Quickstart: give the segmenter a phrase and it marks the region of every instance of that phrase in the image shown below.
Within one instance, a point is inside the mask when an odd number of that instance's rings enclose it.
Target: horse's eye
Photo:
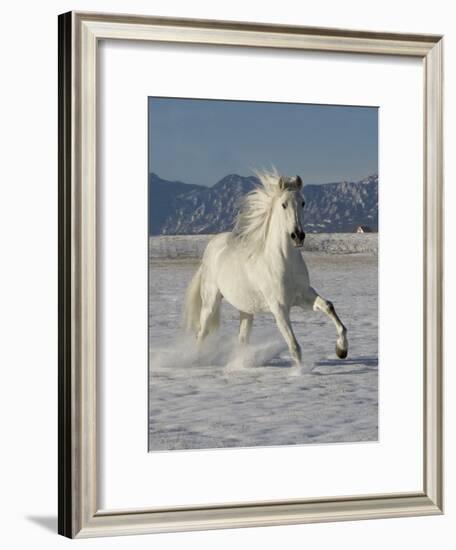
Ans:
[[[305,201],[302,201],[302,207],[306,206],[305,205]]]
[[[287,205],[286,203],[282,203],[283,210],[284,209],[286,209]]]

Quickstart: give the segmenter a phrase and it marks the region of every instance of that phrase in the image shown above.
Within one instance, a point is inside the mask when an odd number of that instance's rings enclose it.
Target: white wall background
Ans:
[[[271,2],[236,0],[213,2],[206,0],[157,0],[153,2],[104,0],[28,2],[17,0],[2,5],[2,29],[0,35],[0,136],[1,142],[0,187],[0,363],[2,370],[0,389],[1,424],[0,483],[0,541],[4,548],[60,548],[72,544],[88,547],[173,549],[183,546],[190,549],[246,547],[329,548],[371,549],[407,546],[416,549],[453,547],[456,533],[456,401],[453,397],[456,377],[450,349],[446,355],[446,516],[221,531],[89,540],[72,542],[56,535],[57,485],[57,63],[57,14],[72,9],[90,10],[355,28],[372,30],[445,34],[446,60],[446,157],[447,250],[446,281],[456,281],[456,267],[453,237],[456,230],[456,217],[452,215],[451,206],[455,201],[456,160],[452,152],[456,146],[456,32],[451,1],[435,0],[430,4],[421,0],[385,0],[375,3],[352,0],[321,0],[308,4],[286,0]],[[455,288],[450,283],[446,290],[446,335],[450,343],[456,323],[455,314],[451,307],[455,300]]]

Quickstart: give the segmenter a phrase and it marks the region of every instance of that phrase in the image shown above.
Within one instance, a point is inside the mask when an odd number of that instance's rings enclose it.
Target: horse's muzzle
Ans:
[[[302,247],[304,242],[305,236],[306,236],[304,232],[302,231],[296,231],[290,234],[292,240],[293,240],[295,247]]]

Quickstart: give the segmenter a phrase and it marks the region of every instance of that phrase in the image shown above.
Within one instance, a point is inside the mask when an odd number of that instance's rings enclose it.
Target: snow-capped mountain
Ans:
[[[194,234],[214,233],[229,231],[233,228],[235,217],[241,197],[252,189],[258,181],[255,177],[245,177],[234,174],[228,175],[211,187],[164,180],[152,173],[149,176],[149,233],[153,235]],[[342,182],[317,185],[305,185],[303,191],[306,202],[304,213],[304,230],[308,232],[352,232],[357,225],[367,226],[374,231],[378,231],[378,175],[372,175],[358,182]]]

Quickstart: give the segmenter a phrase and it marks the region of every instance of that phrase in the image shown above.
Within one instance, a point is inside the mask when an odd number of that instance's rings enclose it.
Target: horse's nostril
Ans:
[[[305,233],[302,231],[301,231],[299,236],[301,240],[304,240],[305,238]]]
[[[296,234],[293,232],[294,233],[290,233],[292,234],[290,235],[293,240],[296,238]]]

